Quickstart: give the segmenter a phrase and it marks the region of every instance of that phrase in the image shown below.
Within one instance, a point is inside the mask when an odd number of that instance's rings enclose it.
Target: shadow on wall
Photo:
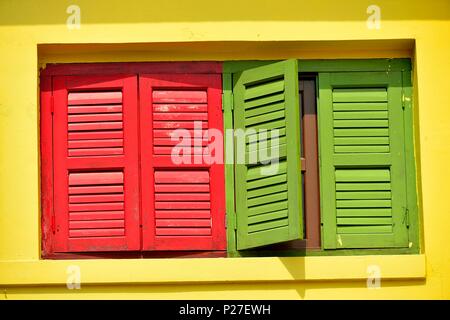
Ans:
[[[446,20],[450,18],[450,13],[448,0],[432,0],[432,6],[421,0],[400,1],[382,0],[373,1],[350,0],[337,1],[331,0],[314,1],[270,0],[234,0],[214,2],[208,0],[190,1],[192,0],[160,1],[137,0],[135,1],[105,0],[89,1],[91,0],[63,1],[42,0],[38,1],[14,0],[3,0],[0,4],[0,25],[19,25],[60,24],[65,23],[67,16],[66,9],[73,4],[80,6],[83,23],[91,24],[114,23],[179,22],[196,22],[245,21],[355,21],[367,19],[367,7],[374,4],[381,8],[384,20]],[[407,2],[408,8],[404,8]]]
[[[26,298],[32,295],[36,299],[54,298],[77,299],[112,299],[116,298],[125,299],[245,299],[267,299],[271,300],[284,299],[344,299],[350,296],[354,297],[356,292],[361,292],[361,298],[377,298],[391,299],[396,297],[395,289],[400,289],[410,286],[425,286],[425,280],[391,281],[382,281],[380,289],[369,289],[363,279],[357,281],[345,281],[323,282],[319,281],[297,282],[257,282],[249,284],[238,283],[216,284],[195,284],[177,285],[173,284],[157,285],[91,286],[83,286],[78,290],[70,290],[63,286],[23,287],[0,288],[3,295],[0,299],[15,299]],[[339,288],[342,296],[335,295]]]

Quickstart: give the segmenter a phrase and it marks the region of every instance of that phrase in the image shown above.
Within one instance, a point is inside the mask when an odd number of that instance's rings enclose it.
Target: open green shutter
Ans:
[[[238,132],[240,128],[247,133],[244,144],[243,139],[235,138],[235,181],[237,229],[237,250],[244,249],[297,239],[303,237],[301,186],[299,110],[297,60],[288,60],[246,70],[233,75],[234,87],[234,127]],[[269,133],[267,139],[259,135],[251,134],[252,129],[259,133],[264,130],[278,129],[279,138],[273,138]],[[272,152],[276,147],[279,153],[278,163],[268,163],[267,159],[272,159],[273,153],[267,152],[268,157],[264,156],[268,147]]]
[[[369,248],[408,247],[405,157],[404,148],[405,144],[402,102],[402,80],[401,72],[350,72],[346,73],[319,73],[319,136],[322,215],[324,248]]]

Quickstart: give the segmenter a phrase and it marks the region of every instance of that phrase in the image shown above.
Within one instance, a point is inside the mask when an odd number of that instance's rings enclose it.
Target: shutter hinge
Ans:
[[[406,106],[406,103],[411,101],[411,98],[405,95],[404,90],[402,90],[402,109],[404,110]]]
[[[407,225],[405,226],[408,227],[409,227],[409,209],[407,207],[403,207],[404,211],[403,224]]]
[[[51,99],[51,104],[50,109],[52,116],[54,113],[54,97],[52,94]]]
[[[230,94],[230,103],[231,109],[233,112],[234,108],[234,95],[231,91],[229,94]]]

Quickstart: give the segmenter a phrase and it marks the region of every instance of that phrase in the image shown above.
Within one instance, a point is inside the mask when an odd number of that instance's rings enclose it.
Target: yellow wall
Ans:
[[[66,9],[73,1],[42,1],[1,0],[0,5],[0,298],[244,298],[450,298],[450,121],[450,21],[450,2],[446,0],[421,1],[417,0],[377,1],[353,0],[345,1],[233,0],[212,2],[207,0],[150,1],[76,0],[81,9],[81,30],[68,30],[65,24],[67,17]],[[208,259],[184,259],[182,269],[179,260],[63,261],[40,261],[39,137],[38,68],[48,62],[246,59],[403,57],[414,57],[415,127],[419,197],[422,219],[422,254],[409,257],[339,257]],[[81,265],[82,277],[82,290],[68,290],[65,286],[67,265]],[[367,266],[374,263],[380,265],[383,277],[380,289],[367,289],[365,280]],[[375,2],[381,9],[381,29],[368,29],[366,7]],[[260,274],[263,264],[266,272]]]

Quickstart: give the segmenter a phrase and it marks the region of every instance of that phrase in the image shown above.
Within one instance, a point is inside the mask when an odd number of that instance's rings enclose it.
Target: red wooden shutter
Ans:
[[[54,163],[54,194],[55,234],[53,248],[55,252],[140,250],[139,225],[138,172],[137,81],[135,76],[58,76],[53,79],[54,109],[53,125]]]
[[[185,75],[165,74],[151,74],[140,76],[141,148],[141,166],[143,245],[143,250],[224,250],[226,246],[225,231],[225,221],[223,157],[219,163],[208,164],[201,154],[208,151],[208,136],[194,138],[194,127],[196,122],[201,128],[202,134],[213,128],[223,131],[221,103],[221,76],[202,74]],[[179,143],[171,139],[175,129],[185,129],[190,133],[192,138],[189,142],[196,142],[190,146],[191,164],[174,164],[171,158],[172,148]],[[197,160],[193,159],[197,154]]]

